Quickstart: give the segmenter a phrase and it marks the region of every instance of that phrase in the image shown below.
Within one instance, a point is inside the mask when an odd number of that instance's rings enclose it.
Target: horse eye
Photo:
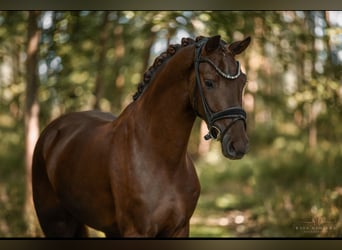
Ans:
[[[214,85],[212,81],[210,80],[205,80],[205,86],[208,88],[214,88]]]

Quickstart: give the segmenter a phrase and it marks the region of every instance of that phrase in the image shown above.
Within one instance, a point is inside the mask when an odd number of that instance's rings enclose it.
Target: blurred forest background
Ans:
[[[148,11],[0,11],[0,237],[20,237],[41,236],[30,199],[30,163],[33,147],[39,133],[51,120],[66,112],[93,109],[98,109],[119,114],[131,100],[143,73],[155,57],[165,50],[169,43],[180,43],[181,37],[209,36],[219,34],[228,42],[241,39],[248,35],[252,36],[252,44],[239,59],[248,77],[248,84],[244,97],[244,107],[248,114],[248,132],[250,139],[250,152],[240,161],[231,161],[222,157],[219,142],[205,142],[201,133],[201,120],[197,120],[193,129],[189,149],[194,159],[203,190],[198,205],[191,222],[191,237],[331,237],[342,236],[342,16],[342,12],[320,11]],[[94,231],[93,236],[102,236]]]

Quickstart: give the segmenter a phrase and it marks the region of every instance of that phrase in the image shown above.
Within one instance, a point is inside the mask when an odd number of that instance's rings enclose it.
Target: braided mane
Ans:
[[[138,85],[137,91],[133,96],[133,100],[136,101],[150,83],[155,73],[163,63],[175,54],[181,47],[185,47],[203,39],[205,37],[201,36],[197,36],[195,40],[191,38],[182,38],[181,43],[182,44],[173,44],[169,45],[166,51],[162,53],[157,57],[156,58],[153,63],[147,70],[144,74],[143,76],[143,80]]]

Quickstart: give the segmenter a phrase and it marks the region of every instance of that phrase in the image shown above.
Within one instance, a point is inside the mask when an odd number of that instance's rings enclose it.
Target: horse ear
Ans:
[[[221,39],[221,36],[219,35],[215,35],[217,36],[210,37],[205,46],[205,49],[207,53],[209,53],[215,50],[219,47]]]
[[[233,43],[228,46],[230,51],[234,54],[232,55],[237,55],[241,53],[249,46],[251,39],[249,36],[248,37],[241,41],[238,41]]]

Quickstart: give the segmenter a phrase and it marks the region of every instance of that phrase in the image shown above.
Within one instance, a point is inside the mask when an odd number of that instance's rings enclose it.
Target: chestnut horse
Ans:
[[[42,230],[47,237],[87,237],[87,226],[105,233],[106,237],[189,237],[189,221],[195,208],[200,192],[199,181],[192,161],[187,152],[187,147],[191,130],[196,117],[200,117],[206,121],[209,131],[205,139],[216,139],[221,142],[223,155],[231,159],[241,159],[248,149],[248,138],[246,134],[246,114],[242,107],[242,96],[247,76],[241,71],[239,62],[234,57],[244,51],[250,42],[250,38],[227,45],[219,36],[210,37],[183,38],[181,44],[170,45],[167,50],[155,59],[154,63],[146,72],[132,103],[126,107],[118,117],[97,111],[78,112],[66,114],[50,123],[43,131],[35,147],[32,170],[33,197],[36,211]]]

